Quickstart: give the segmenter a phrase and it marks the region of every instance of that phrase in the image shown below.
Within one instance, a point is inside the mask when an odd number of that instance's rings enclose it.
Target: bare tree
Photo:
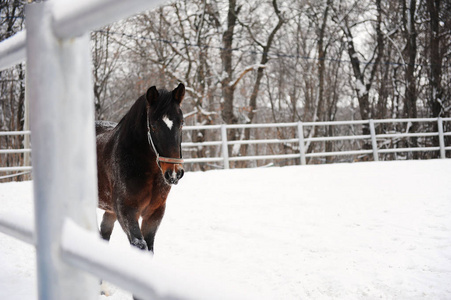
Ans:
[[[234,113],[234,91],[236,87],[233,83],[233,53],[232,53],[235,28],[237,24],[237,17],[240,13],[241,7],[237,5],[237,0],[229,0],[228,3],[227,22],[226,29],[222,35],[222,45],[221,54],[223,77],[221,81],[223,100],[223,106],[222,115],[224,122],[230,124],[237,123],[237,119]]]
[[[345,5],[335,11],[334,21],[341,27],[343,33],[346,38],[347,50],[352,68],[355,85],[353,87],[356,93],[359,105],[360,117],[365,120],[372,118],[372,113],[370,99],[370,92],[378,67],[383,55],[384,45],[384,38],[381,30],[382,16],[381,1],[379,0],[375,0],[376,12],[376,20],[375,24],[376,42],[372,52],[370,53],[371,58],[362,64],[359,53],[356,48],[354,41],[354,36],[352,32],[353,27],[366,20],[359,19],[361,16],[357,13],[355,16],[357,20],[351,20],[351,12],[357,8],[358,2],[355,2],[349,7]],[[362,131],[363,134],[369,134],[369,126],[363,126]]]
[[[248,20],[245,24],[242,20],[238,20],[242,27],[246,29],[251,39],[261,50],[261,58],[257,68],[256,75],[249,100],[247,120],[247,123],[252,123],[256,114],[257,106],[257,99],[259,95],[261,82],[268,62],[270,60],[269,53],[273,45],[275,37],[277,33],[285,22],[285,20],[281,12],[278,7],[278,4],[276,0],[272,0],[272,8],[277,19],[277,22],[268,33],[268,34],[265,38],[265,42],[261,42],[256,32],[262,32],[262,28],[256,25],[257,29],[253,28],[253,22]],[[246,140],[250,138],[250,129],[246,128],[242,137],[242,138]],[[246,154],[248,148],[247,145],[241,148],[242,152],[242,156]],[[268,20],[274,19],[273,15],[269,15]],[[250,70],[256,67],[252,66],[246,69]]]
[[[445,109],[443,101],[442,74],[442,69],[443,57],[446,53],[447,47],[443,47],[446,42],[445,37],[447,37],[440,28],[440,7],[442,4],[440,0],[426,0],[426,5],[429,18],[429,60],[430,68],[429,72],[430,92],[429,104],[431,109],[431,117],[438,117],[443,115]]]
[[[92,52],[93,62],[94,95],[96,118],[99,119],[105,119],[105,113],[114,101],[111,96],[111,85],[114,84],[114,72],[117,71],[117,66],[122,46],[114,42],[111,33],[111,26],[107,26],[101,30],[93,32],[91,38],[93,42]]]

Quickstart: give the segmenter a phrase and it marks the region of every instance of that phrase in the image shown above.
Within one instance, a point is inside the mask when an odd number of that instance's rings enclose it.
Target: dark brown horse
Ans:
[[[154,240],[156,232],[164,215],[166,200],[172,185],[177,184],[184,174],[181,156],[181,144],[183,120],[183,115],[180,106],[185,94],[184,84],[180,84],[171,92],[164,90],[157,90],[154,86],[148,89],[147,93],[139,98],[118,124],[107,122],[96,122],[99,207],[105,210],[101,224],[100,232],[103,239],[109,240],[113,229],[114,223],[117,219],[127,236],[131,244],[141,249],[147,249],[153,252]],[[140,229],[138,220],[142,216],[142,224]]]

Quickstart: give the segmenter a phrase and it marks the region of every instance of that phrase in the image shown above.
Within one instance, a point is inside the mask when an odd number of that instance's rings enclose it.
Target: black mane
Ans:
[[[131,132],[133,136],[137,133],[141,133],[141,131],[146,130],[146,105],[147,101],[145,95],[143,95],[137,99],[130,109],[118,123],[117,127],[121,132],[121,129]]]

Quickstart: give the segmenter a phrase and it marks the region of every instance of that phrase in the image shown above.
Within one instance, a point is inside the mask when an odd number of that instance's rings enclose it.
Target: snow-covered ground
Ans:
[[[187,173],[178,186],[174,187],[168,199],[167,212],[156,238],[154,261],[174,265],[187,272],[192,270],[238,288],[256,292],[275,299],[451,299],[451,160],[431,160],[425,161],[363,163],[220,171],[200,173]],[[36,299],[35,256],[33,247],[0,233],[0,299]],[[32,213],[31,182],[0,184],[0,212],[18,211]],[[111,247],[128,247],[127,240],[117,224],[111,242]],[[112,293],[110,297],[102,296],[98,298],[111,300],[132,299],[128,293],[109,287]]]

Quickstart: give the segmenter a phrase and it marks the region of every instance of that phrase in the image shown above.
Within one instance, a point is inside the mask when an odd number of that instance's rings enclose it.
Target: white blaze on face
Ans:
[[[173,168],[173,172],[172,175],[173,179],[177,179],[177,176],[176,167],[174,164]]]
[[[169,129],[170,130],[171,130],[173,125],[173,121],[169,119],[167,115],[165,115],[162,119],[165,124],[166,124]]]

